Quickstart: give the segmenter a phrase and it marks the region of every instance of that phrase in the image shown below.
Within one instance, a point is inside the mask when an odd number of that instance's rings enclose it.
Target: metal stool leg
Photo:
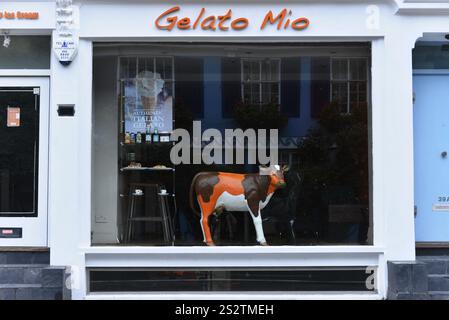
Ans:
[[[128,216],[127,227],[126,243],[129,243],[131,240],[133,226],[133,222],[132,219],[134,216],[135,198],[133,190],[130,190],[130,196],[131,198]]]
[[[166,196],[161,196],[160,194],[160,199],[162,220],[164,237],[164,241],[168,244],[171,240],[170,233],[169,219],[167,209],[167,201]]]

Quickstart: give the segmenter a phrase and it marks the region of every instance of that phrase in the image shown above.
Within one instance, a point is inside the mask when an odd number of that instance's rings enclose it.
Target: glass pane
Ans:
[[[0,214],[36,214],[37,176],[35,169],[37,165],[38,119],[38,98],[33,92],[33,88],[0,88],[0,142],[1,146],[0,151]]]
[[[449,47],[447,43],[442,43],[438,45],[429,45],[424,42],[417,42],[415,47],[413,50],[413,69],[449,69]]]
[[[133,114],[137,107],[137,99],[136,84],[135,80],[125,80],[122,82],[123,90],[123,101],[127,107],[125,111],[125,118],[126,116],[130,116]]]
[[[347,59],[333,59],[332,62],[332,79],[335,80],[347,80],[348,76],[348,63]]]
[[[263,83],[262,86],[262,103],[271,103],[269,102],[279,103],[279,84],[277,83]]]
[[[140,74],[146,71],[147,72],[154,72],[154,68],[155,58],[151,57],[139,57],[138,60],[138,74]]]
[[[367,78],[367,74],[366,65],[367,63],[365,59],[351,59],[350,62],[350,80],[366,80]]]
[[[258,84],[251,83],[247,84],[244,84],[243,91],[244,89],[244,100],[249,103],[256,104],[260,102],[260,85]]]
[[[109,293],[116,292],[122,293],[127,292],[175,291],[180,292],[196,291],[200,292],[211,291],[225,292],[258,291],[268,291],[287,292],[302,291],[306,292],[319,291],[372,291],[366,287],[366,267],[355,267],[312,269],[279,269],[247,268],[243,269],[231,268],[175,268],[161,269],[153,268],[134,270],[136,269],[113,269],[103,270],[93,268],[89,270],[89,292],[105,292]]]
[[[243,71],[242,70],[243,76],[243,81],[250,81],[251,77],[250,76],[250,66],[249,61],[242,61],[242,65]]]
[[[262,81],[279,81],[279,60],[274,60],[268,59],[262,61]]]
[[[136,77],[137,59],[138,58],[122,57],[120,60],[120,78],[123,79],[130,79]]]
[[[174,96],[174,85],[173,81],[165,81],[164,84],[162,93],[164,98],[170,97]]]
[[[8,48],[0,45],[0,69],[50,69],[51,45],[51,38],[48,36],[10,36],[11,42]]]
[[[300,73],[299,63],[305,53],[295,43],[285,57],[286,47],[272,43],[246,44],[178,44],[160,43],[156,53],[153,45],[148,45],[149,56],[139,56],[139,66],[133,78],[121,81],[118,89],[116,78],[118,57],[98,55],[94,60],[93,106],[94,112],[92,202],[92,244],[97,245],[138,246],[202,246],[214,244],[218,246],[251,246],[263,244],[262,236],[270,246],[291,245],[371,244],[369,171],[368,108],[350,109],[367,102],[368,81],[349,80],[348,58],[335,58],[335,76],[346,79],[329,81],[332,74],[330,48],[323,44],[315,48],[319,58],[306,56],[311,62],[310,75],[310,91],[298,94],[304,74]],[[276,190],[265,208],[260,208],[263,229],[257,229],[246,207],[233,207],[234,203],[211,203],[209,209],[221,211],[218,216],[208,212],[207,225],[201,218],[202,203],[197,198],[213,189],[215,200],[228,188],[227,184],[215,188],[216,173],[226,173],[221,177],[234,176],[237,184],[246,177],[259,174],[260,155],[269,143],[251,144],[251,134],[267,128],[278,129],[280,163],[291,164],[290,171],[283,172],[286,188]],[[226,134],[238,128],[243,129],[246,135],[244,151],[237,149],[238,143],[211,150],[209,142],[227,143]],[[197,136],[192,129],[194,121],[201,120],[201,132],[214,128],[214,136],[203,144],[198,154],[191,144]],[[182,136],[183,147],[163,136],[177,127],[187,129],[190,137]],[[301,104],[301,117],[312,118],[300,123],[282,112]],[[126,58],[119,65],[126,68],[126,77],[133,73],[127,66],[137,65],[135,57],[129,56],[121,44],[121,52]],[[261,107],[260,103],[279,102],[279,89],[288,98],[281,113],[277,105]],[[357,72],[353,77],[363,77],[362,59],[356,58],[353,67]],[[355,58],[357,53],[345,44],[332,43],[333,47],[340,46]],[[195,180],[199,173],[213,180]],[[269,51],[272,58],[248,58],[248,51],[255,57],[266,57]],[[174,52],[173,56],[160,56],[162,52]],[[136,51],[130,43],[128,52]],[[310,92],[310,99],[302,99]],[[161,130],[163,124],[172,124]],[[178,149],[178,155],[170,154]],[[266,156],[272,151],[267,148]]]
[[[348,84],[345,82],[337,82],[332,84],[332,101],[337,103],[339,107],[341,113],[347,113]]]
[[[366,103],[367,101],[366,82],[360,82],[362,81],[358,82],[351,82],[350,87],[350,101],[351,111],[355,106],[360,106]]]
[[[160,57],[156,58],[156,72],[160,74],[162,79],[169,80],[173,79],[172,70],[172,66],[173,62],[172,58],[158,58]]]
[[[259,81],[260,79],[260,65],[259,61],[248,60],[244,60],[243,63],[243,80],[246,81]]]

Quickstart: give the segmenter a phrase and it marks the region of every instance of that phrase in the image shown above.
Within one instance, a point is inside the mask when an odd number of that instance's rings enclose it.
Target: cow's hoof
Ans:
[[[270,245],[266,242],[263,242],[259,244],[262,246],[268,246]]]
[[[206,242],[207,246],[215,246],[215,243],[213,242]]]

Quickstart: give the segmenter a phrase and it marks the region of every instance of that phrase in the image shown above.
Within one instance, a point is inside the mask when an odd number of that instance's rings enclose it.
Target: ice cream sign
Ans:
[[[219,15],[209,15],[203,7],[195,16],[186,16],[182,15],[180,6],[175,6],[165,11],[155,19],[155,25],[159,30],[172,31],[173,29],[184,30],[225,31],[233,30],[238,31],[246,29],[252,22],[248,17],[243,17],[235,16],[231,8]],[[300,31],[308,28],[310,23],[309,19],[305,17],[299,17],[295,16],[292,10],[285,8],[277,12],[269,11],[264,15],[262,20],[257,23],[260,30],[271,28],[278,30],[291,30]]]
[[[13,11],[0,11],[0,19],[13,20],[38,20],[39,18],[39,12],[33,12]]]

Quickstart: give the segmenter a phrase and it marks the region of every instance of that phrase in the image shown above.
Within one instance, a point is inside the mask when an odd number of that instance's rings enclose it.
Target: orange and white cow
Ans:
[[[241,174],[221,172],[200,172],[193,178],[190,189],[190,204],[193,211],[195,210],[193,199],[196,196],[201,212],[201,226],[205,243],[210,246],[214,245],[209,224],[209,217],[213,214],[218,214],[223,211],[242,212],[250,212],[255,228],[258,242],[262,245],[267,245],[264,234],[262,224],[261,211],[269,202],[274,193],[277,189],[285,186],[285,184],[283,172],[287,170],[285,167],[281,169],[277,164],[269,167],[260,167],[259,173],[253,174]]]

